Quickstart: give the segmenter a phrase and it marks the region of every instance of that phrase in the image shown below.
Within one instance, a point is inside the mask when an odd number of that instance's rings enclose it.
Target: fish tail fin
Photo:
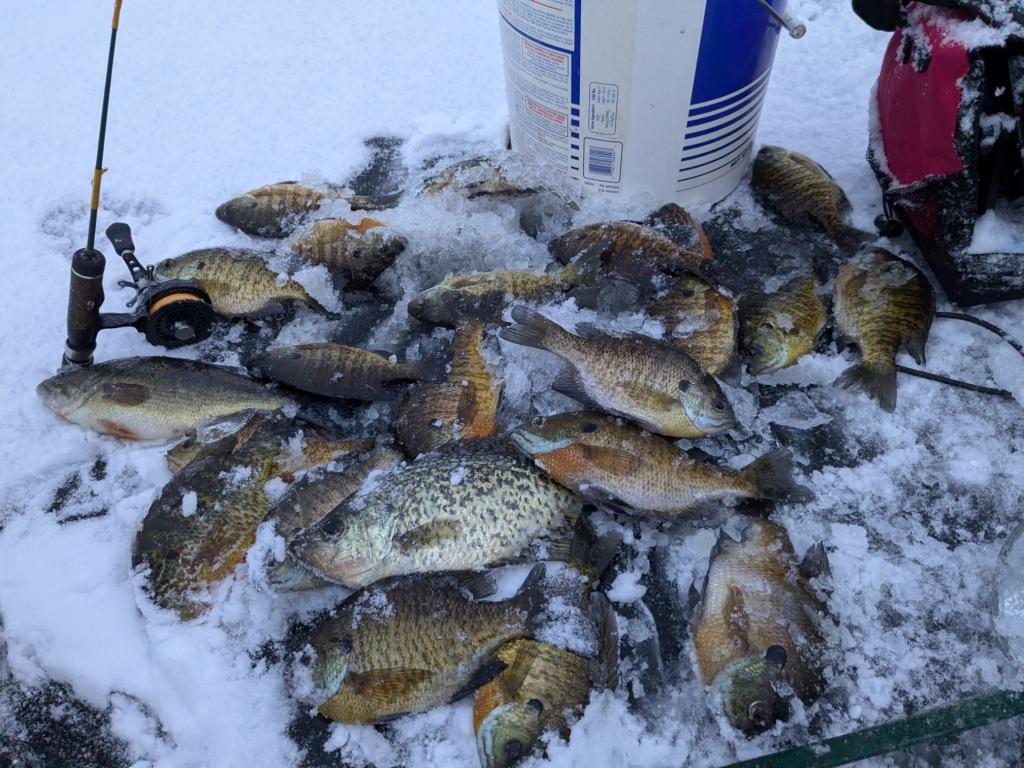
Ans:
[[[557,324],[537,312],[518,304],[511,310],[512,318],[518,324],[501,329],[500,338],[514,343],[544,350],[551,351],[551,341],[555,333],[564,332]]]
[[[742,470],[742,475],[748,480],[754,491],[755,497],[785,502],[808,502],[816,497],[811,490],[796,483],[792,477],[793,466],[789,452],[779,447],[760,457]]]
[[[598,653],[591,666],[590,675],[593,685],[598,689],[613,689],[617,687],[618,681],[619,653],[619,638],[616,614],[609,599],[602,593],[596,591],[592,594],[589,608],[591,619],[596,627],[598,642]]]
[[[316,299],[307,293],[306,294],[304,301],[313,311],[328,319],[337,321],[342,319],[342,315],[329,309],[323,305]]]
[[[855,254],[863,245],[872,243],[878,240],[879,235],[850,226],[844,225],[836,230],[832,235],[834,241],[844,253]]]
[[[837,379],[835,385],[845,388],[864,392],[879,402],[883,410],[890,412],[895,410],[897,398],[897,385],[896,376],[897,372],[894,364],[863,361],[847,369]]]
[[[528,623],[533,625],[547,605],[547,597],[545,591],[545,567],[543,563],[538,563],[530,571],[519,590],[513,599],[517,607],[526,614]]]

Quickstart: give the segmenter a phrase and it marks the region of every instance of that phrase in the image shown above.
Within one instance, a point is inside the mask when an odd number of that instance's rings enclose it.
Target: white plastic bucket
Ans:
[[[583,191],[618,196],[649,193],[659,202],[675,201],[683,205],[719,201],[736,187],[749,166],[753,141],[781,27],[759,0],[498,0],[513,149],[532,161],[557,170],[579,183]],[[771,0],[772,7],[782,15],[787,0]]]

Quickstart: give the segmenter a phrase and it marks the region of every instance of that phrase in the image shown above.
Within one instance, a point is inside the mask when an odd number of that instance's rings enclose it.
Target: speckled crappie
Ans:
[[[512,441],[553,479],[589,500],[627,510],[648,511],[671,517],[682,516],[701,505],[725,499],[756,498],[784,501],[806,501],[814,497],[811,492],[793,481],[791,463],[785,449],[771,451],[738,471],[693,460],[672,442],[617,418],[595,413],[568,413],[548,417],[538,416],[516,428],[511,435]]]
[[[373,401],[392,398],[401,392],[395,386],[423,379],[434,380],[443,372],[443,366],[433,361],[392,362],[385,354],[332,343],[311,343],[270,349],[254,361],[254,366],[266,377],[300,390],[321,396]]]
[[[474,320],[489,323],[499,323],[506,308],[517,301],[528,302],[546,301],[566,292],[591,279],[596,273],[597,259],[585,257],[562,269],[545,273],[501,270],[454,276],[420,293],[408,303],[409,314],[424,323],[453,328]]]
[[[137,535],[133,552],[133,567],[148,572],[146,591],[159,606],[177,611],[182,618],[192,618],[207,609],[209,591],[233,573],[255,540],[257,528],[272,505],[265,484],[276,476],[287,479],[300,469],[329,462],[345,449],[311,428],[297,426],[281,416],[252,416],[238,431],[203,447],[199,454],[171,479],[149,509]]]
[[[314,222],[307,233],[298,238],[292,246],[292,250],[306,262],[325,266],[331,274],[349,288],[364,288],[372,284],[396,259],[406,248],[407,240],[388,229],[385,224],[375,219],[363,218],[356,222],[340,219],[324,219]]]
[[[493,653],[506,641],[531,634],[535,617],[545,602],[542,565],[537,565],[514,598],[497,602],[480,602],[469,598],[451,576],[401,577],[356,591],[314,629],[309,645],[314,653],[309,669],[313,691],[311,696],[323,717],[350,723],[375,723],[449,703],[464,696],[502,670],[505,665]]]
[[[289,402],[284,396],[232,369],[191,360],[166,357],[135,357],[66,369],[38,385],[37,391],[46,406],[68,421],[98,432],[130,440],[165,440],[188,434],[204,423],[245,410],[273,411],[283,407]]]
[[[276,238],[286,237],[310,214],[329,202],[344,199],[353,210],[377,210],[395,206],[398,195],[379,196],[358,196],[343,187],[327,184],[315,186],[306,185],[293,181],[285,181],[257,188],[224,203],[216,209],[216,217],[225,223],[251,235]]]
[[[880,248],[870,248],[864,250],[840,268],[835,284],[834,313],[838,330],[846,340],[857,345],[862,355],[862,361],[846,370],[836,381],[837,386],[863,391],[878,401],[883,409],[890,412],[895,410],[897,395],[895,356],[902,347],[920,364],[925,363],[925,348],[935,310],[935,296],[928,279],[913,265]]]
[[[736,354],[737,322],[734,300],[702,278],[690,274],[683,276],[662,296],[645,309],[647,315],[664,321],[667,341],[685,351],[709,373],[715,376],[722,376],[732,367]]]
[[[262,255],[252,251],[222,248],[212,248],[192,251],[180,256],[163,260],[156,267],[155,275],[160,279],[194,280],[209,296],[214,310],[227,317],[255,317],[282,312],[284,305],[294,302],[301,303],[322,314],[332,314],[312,297],[301,284],[270,269]]]
[[[576,336],[535,311],[517,305],[511,314],[518,324],[501,330],[501,337],[512,342],[553,352],[563,358],[570,365],[554,382],[553,389],[582,402],[592,404],[601,410],[626,417],[659,434],[677,437],[698,437],[725,431],[735,424],[735,415],[719,384],[681,349],[641,336],[614,337],[589,327],[578,327]]]
[[[545,555],[551,559],[564,559],[583,502],[547,477],[504,440],[493,439],[450,445],[379,476],[317,524],[294,539],[289,548],[293,555],[319,576],[356,588],[393,575],[456,570],[468,570]]]
[[[747,358],[750,372],[754,374],[769,373],[794,365],[802,356],[812,351],[827,321],[827,310],[817,292],[817,284],[813,277],[805,276],[793,279],[774,292],[766,294],[758,292],[745,295],[740,302],[740,347]]]
[[[711,557],[703,591],[693,616],[692,635],[702,681],[720,694],[725,713],[734,726],[749,733],[769,728],[776,720],[788,718],[787,685],[807,705],[822,691],[833,629],[826,605],[808,580],[827,570],[823,547],[817,544],[799,564],[785,528],[764,519],[751,519],[739,542],[723,533]]]
[[[873,235],[855,229],[848,224],[847,219],[851,206],[845,194],[828,172],[814,161],[802,154],[774,146],[765,146],[758,153],[754,161],[751,184],[756,195],[778,214],[791,223],[815,227],[823,231],[840,246],[852,249],[864,241],[874,239]]]
[[[483,323],[473,322],[460,327],[453,338],[447,379],[444,383],[420,384],[411,389],[399,407],[394,426],[397,441],[410,456],[426,453],[454,440],[468,440],[489,437],[498,432],[497,413],[503,385],[484,358],[482,345],[485,327]]]

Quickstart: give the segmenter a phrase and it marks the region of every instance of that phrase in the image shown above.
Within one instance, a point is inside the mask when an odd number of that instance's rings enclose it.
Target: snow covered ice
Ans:
[[[292,696],[279,649],[294,622],[307,622],[347,594],[341,588],[277,597],[248,572],[282,551],[270,528],[261,532],[257,552],[215,596],[207,616],[185,624],[147,603],[131,570],[131,546],[140,521],[168,478],[163,446],[126,444],[59,421],[37,401],[35,385],[54,372],[62,353],[70,255],[84,243],[90,175],[109,27],[109,3],[38,1],[9,7],[0,35],[5,54],[0,76],[8,107],[0,127],[0,161],[5,183],[5,331],[0,408],[0,603],[7,660],[0,654],[0,737],[28,739],[17,719],[41,726],[40,701],[57,722],[49,732],[71,743],[89,733],[99,763],[160,768],[305,765],[477,765],[469,700],[376,728],[323,724]],[[994,611],[999,551],[1020,518],[1024,478],[1024,360],[980,329],[936,320],[928,346],[928,370],[1011,389],[1014,401],[993,400],[901,376],[897,412],[886,415],[865,397],[830,388],[851,354],[812,354],[743,395],[741,452],[757,455],[779,440],[791,447],[818,501],[778,508],[798,552],[824,540],[834,578],[830,607],[840,626],[840,652],[823,699],[767,733],[747,740],[720,716],[696,677],[685,617],[686,591],[702,581],[716,533],[700,527],[662,527],[640,518],[601,518],[600,527],[619,527],[636,554],[612,576],[620,629],[634,649],[618,691],[597,693],[565,745],[555,738],[547,748],[551,765],[715,766],[881,722],[1019,680],[1021,658],[999,639]],[[225,227],[212,214],[218,204],[250,188],[282,179],[346,182],[371,159],[368,137],[398,136],[411,191],[438,159],[502,153],[507,119],[496,11],[492,2],[311,3],[295,7],[263,0],[126,4],[121,18],[99,224],[128,221],[145,264],[205,246],[279,247],[275,268],[284,268],[290,241],[268,244]],[[868,98],[888,38],[863,24],[842,0],[800,0],[790,9],[809,26],[805,39],[781,40],[757,140],[804,152],[826,166],[853,201],[853,225],[867,230],[881,209],[880,192],[866,160]],[[417,292],[453,274],[486,269],[543,269],[549,261],[544,241],[568,223],[555,217],[537,240],[523,232],[519,207],[444,194],[407,198],[381,218],[410,245],[378,283],[396,302],[381,309],[335,293],[324,267],[307,267],[294,274],[319,302],[342,313],[341,325],[364,333],[351,343],[416,361],[444,349],[450,332],[410,337],[406,305]],[[560,365],[555,356],[491,339],[505,383],[503,427],[536,410],[548,414],[578,406],[549,388]],[[761,287],[773,290],[802,258],[796,241],[757,244],[770,219],[742,187],[717,209],[691,211],[705,221],[729,212]],[[876,759],[867,765],[1006,766],[1021,756],[1020,728],[1012,723],[983,730],[909,757]],[[620,333],[641,329],[641,315],[599,316],[568,299],[542,308],[568,329],[587,321]],[[639,197],[620,202],[585,199],[571,223],[642,217],[662,202]],[[235,365],[245,361],[241,329],[175,354]],[[334,325],[302,308],[273,341],[281,345],[324,339]],[[133,329],[101,333],[97,360],[157,353]],[[103,240],[108,257],[105,310],[119,312],[132,293],[116,285],[126,274]],[[1024,308],[1018,303],[972,310],[1024,338]],[[357,431],[382,427],[390,415],[385,405],[333,413]],[[650,628],[658,630],[665,669],[643,666]],[[727,460],[738,453],[728,441],[715,439],[694,445]],[[278,329],[263,325],[267,343]]]

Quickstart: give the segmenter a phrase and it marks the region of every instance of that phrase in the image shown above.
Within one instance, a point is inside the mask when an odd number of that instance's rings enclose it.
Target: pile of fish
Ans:
[[[74,424],[128,441],[180,441],[167,453],[170,480],[152,504],[136,536],[131,562],[145,580],[144,598],[188,621],[202,616],[237,576],[261,526],[270,523],[285,545],[266,567],[266,584],[281,592],[341,585],[355,591],[309,627],[304,650],[291,659],[288,674],[295,696],[332,720],[369,725],[474,695],[473,720],[483,766],[506,766],[543,748],[543,734],[566,736],[595,690],[617,687],[620,654],[615,612],[605,594],[612,561],[628,556],[618,531],[641,518],[661,527],[718,525],[708,511],[729,512],[740,539],[721,533],[701,589],[693,589],[687,621],[698,673],[709,691],[709,702],[743,733],[759,732],[788,717],[792,696],[809,705],[822,693],[836,649],[836,627],[828,607],[828,564],[821,543],[799,558],[784,527],[770,519],[774,503],[811,503],[814,494],[795,481],[788,452],[772,447],[738,470],[701,456],[694,442],[738,427],[736,413],[720,381],[741,383],[743,360],[753,377],[778,371],[819,349],[829,316],[820,281],[835,279],[831,308],[837,334],[860,349],[862,357],[836,384],[864,391],[890,412],[896,408],[895,356],[902,347],[921,362],[935,303],[928,281],[911,263],[875,246],[845,222],[846,198],[824,170],[802,155],[767,146],[756,158],[752,185],[759,198],[787,223],[821,230],[845,261],[836,275],[821,276],[813,264],[774,291],[734,295],[722,281],[713,248],[700,225],[677,205],[667,205],[644,220],[587,224],[549,240],[553,266],[548,272],[498,271],[452,276],[408,301],[412,332],[451,339],[447,358],[405,359],[323,338],[259,350],[244,370],[164,356],[118,360],[62,371],[37,388],[46,406]],[[217,208],[217,218],[253,236],[294,239],[292,258],[326,267],[339,291],[370,289],[411,243],[383,221],[395,197],[359,197],[346,188],[285,182],[251,191]],[[253,319],[300,304],[336,320],[293,279],[268,267],[270,253],[215,247],[161,262],[158,275],[197,280],[225,316]],[[504,410],[498,340],[555,356],[565,365],[551,387],[579,404],[575,410],[523,416]],[[419,193],[514,202],[537,192],[516,185],[490,160],[458,163],[425,181]],[[545,305],[571,297],[603,316],[641,311],[662,333],[625,335],[580,322],[569,329],[544,314]],[[323,418],[323,400],[363,403],[390,416],[390,429],[354,434]],[[495,570],[518,564],[533,566],[515,594],[498,600]],[[378,211],[382,219],[338,217],[337,203]],[[574,627],[575,645],[551,630],[559,624]],[[747,499],[762,501],[743,512],[733,508]]]

